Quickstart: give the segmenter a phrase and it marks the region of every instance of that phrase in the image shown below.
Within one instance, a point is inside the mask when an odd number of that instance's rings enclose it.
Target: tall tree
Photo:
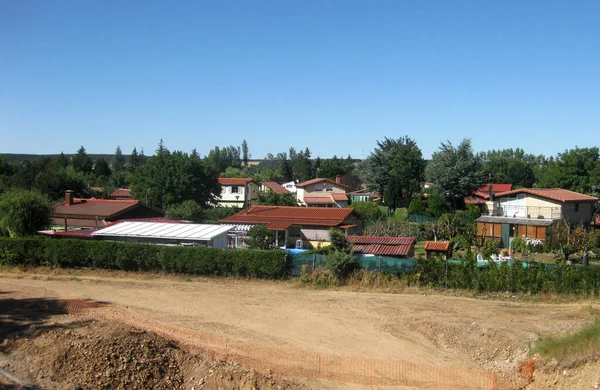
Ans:
[[[50,225],[50,218],[51,208],[50,204],[45,196],[37,191],[31,190],[13,189],[1,195],[0,196],[0,233],[3,231],[11,237],[16,237],[34,235],[39,230],[46,228]]]
[[[61,152],[57,158],[54,165],[58,168],[66,168],[68,165],[68,160],[62,151]]]
[[[140,156],[137,151],[137,147],[136,149],[135,145],[130,156],[130,163],[129,168],[131,172],[135,173],[135,172],[139,166],[140,167],[142,164]]]
[[[76,155],[72,158],[72,165],[75,170],[85,173],[91,173],[93,165],[91,158],[87,154],[85,149],[82,145],[78,150]]]
[[[111,170],[109,166],[107,161],[102,157],[100,157],[96,162],[93,169],[94,173],[97,177],[103,177],[108,178],[111,174]]]
[[[479,158],[481,159],[483,164],[482,168],[485,176],[493,175],[496,183],[501,183],[512,184],[516,187],[532,187],[536,180],[535,171],[534,171],[539,157],[529,154],[525,154],[523,149],[518,148],[516,149],[493,150],[485,152],[479,154]]]
[[[202,159],[179,151],[171,152],[163,145],[157,152],[155,156],[150,157],[144,165],[139,167],[131,177],[131,187],[133,195],[137,199],[144,200],[148,195],[148,201],[152,206],[163,207],[179,204],[187,200],[193,200],[201,206],[205,206],[220,194],[220,189],[217,178]]]
[[[563,153],[559,153],[556,159],[550,159],[546,165],[540,170],[539,187],[556,187],[584,193],[592,193],[592,186],[600,186],[600,149],[597,147],[589,148],[578,148],[567,150]]]
[[[385,203],[388,208],[388,211],[390,215],[394,212],[396,208],[401,207],[404,203],[402,196],[403,193],[401,183],[401,179],[397,175],[393,175],[389,177],[389,180],[385,192],[384,199]]]
[[[124,171],[125,165],[125,159],[122,153],[120,146],[117,146],[112,162],[112,171],[115,173],[119,173]]]
[[[452,145],[451,141],[442,142],[438,151],[433,154],[432,159],[428,164],[426,168],[426,176],[453,205],[455,209],[462,206],[464,202],[464,197],[468,196],[485,182],[485,176],[481,168],[482,166],[480,159],[474,155],[470,139],[464,139],[458,146]]]
[[[241,147],[242,153],[242,157],[243,165],[246,167],[248,167],[249,158],[250,158],[248,146],[246,140],[243,140]]]

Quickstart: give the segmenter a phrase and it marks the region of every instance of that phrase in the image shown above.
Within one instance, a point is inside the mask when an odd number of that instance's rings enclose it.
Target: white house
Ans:
[[[251,205],[258,198],[259,188],[258,184],[254,182],[252,178],[219,178],[218,181],[221,186],[221,195],[217,203],[219,206],[232,207],[238,207],[240,208]]]
[[[346,189],[347,187],[339,182],[339,178],[335,181],[323,178],[317,178],[296,184],[297,191],[296,196],[299,204],[310,207],[341,207],[343,208],[348,206],[348,197],[346,193]]]
[[[297,192],[296,183],[295,181],[291,181],[286,183],[281,184],[286,190],[292,193],[296,193]]]

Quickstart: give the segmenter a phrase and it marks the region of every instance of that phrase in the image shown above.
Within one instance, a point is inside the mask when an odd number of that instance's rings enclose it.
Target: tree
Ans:
[[[348,243],[345,235],[343,231],[338,228],[333,227],[329,229],[330,242],[333,248],[338,251],[348,251]]]
[[[93,165],[91,158],[87,154],[85,149],[82,145],[78,150],[76,155],[72,158],[72,165],[75,170],[86,173],[91,173]]]
[[[383,141],[378,141],[377,146],[370,156],[361,163],[358,168],[358,173],[363,183],[370,191],[377,191],[381,194],[385,194],[387,185],[390,183],[390,177],[395,176],[394,182],[399,186],[400,191],[400,195],[395,194],[396,199],[404,199],[403,203],[408,204],[414,195],[420,192],[421,184],[424,179],[425,160],[423,159],[421,151],[414,140],[407,136],[396,139],[390,139],[386,137]]]
[[[427,197],[427,207],[425,211],[425,215],[431,217],[439,218],[442,214],[450,212],[452,208],[451,206],[444,196],[442,196],[440,192],[434,188],[428,190]]]
[[[274,236],[273,232],[267,229],[265,225],[259,225],[254,225],[249,231],[248,236],[245,241],[248,248],[253,249],[270,249],[275,243]]]
[[[136,149],[135,145],[130,156],[130,163],[129,168],[132,173],[136,173],[135,172],[142,164],[142,160],[140,156],[137,151],[137,147]]]
[[[120,146],[117,146],[114,156],[112,160],[112,173],[111,177],[112,185],[117,188],[125,187],[127,184],[126,180],[125,167],[125,159],[122,153]]]
[[[165,214],[166,218],[196,222],[201,222],[203,219],[203,210],[201,206],[196,202],[192,200],[187,200],[179,204],[167,206]]]
[[[250,158],[248,146],[246,140],[243,140],[241,147],[242,151],[242,157],[243,165],[246,167],[248,167],[249,158]]]
[[[525,154],[524,149],[516,148],[518,149],[493,150],[481,153],[477,156],[482,160],[482,168],[483,172],[486,177],[493,175],[496,183],[503,183],[512,184],[516,187],[531,187],[535,184],[536,180],[534,169],[540,158],[530,154]]]
[[[33,235],[39,230],[47,228],[50,224],[51,205],[45,196],[39,192],[34,190],[12,189],[0,196],[0,230],[6,231],[10,237],[17,237]]]
[[[109,166],[107,161],[104,158],[100,157],[96,162],[93,169],[94,173],[97,177],[103,177],[108,178],[111,174],[111,170]]]
[[[370,201],[359,201],[351,203],[350,207],[352,208],[366,221],[374,221],[379,220],[383,218],[381,211],[377,203]]]
[[[571,254],[579,252],[586,248],[590,247],[594,236],[581,224],[573,228],[563,219],[553,225],[550,229],[550,234],[549,244],[551,248],[560,252],[564,256],[564,260],[568,261]]]
[[[393,213],[395,209],[402,206],[404,202],[402,198],[403,193],[401,185],[401,180],[397,175],[389,176],[389,179],[384,197],[385,204],[388,208],[390,216]]]
[[[295,196],[291,193],[282,194],[278,194],[272,191],[269,191],[265,194],[259,194],[256,202],[260,205],[285,206],[297,206],[298,204]]]
[[[162,150],[157,150],[157,154],[149,158],[146,164],[137,168],[131,178],[131,189],[135,199],[144,200],[148,195],[148,203],[153,206],[160,207],[181,203],[187,200],[193,200],[203,207],[212,202],[220,195],[220,187],[216,177],[207,167],[204,161],[198,157],[191,156],[180,151],[171,152],[163,145]]]
[[[423,200],[420,198],[415,197],[410,203],[408,207],[408,212],[409,214],[420,215],[424,215],[426,210],[426,206],[424,204]]]
[[[464,139],[456,148],[450,141],[442,142],[438,151],[433,154],[432,159],[428,164],[426,168],[426,177],[430,181],[440,190],[442,195],[450,201],[455,209],[464,204],[464,197],[471,195],[475,189],[479,188],[485,181],[480,159],[473,154],[471,143],[470,139]]]
[[[583,193],[592,193],[592,186],[600,186],[600,150],[597,146],[590,148],[578,148],[567,150],[563,153],[559,153],[556,159],[550,159],[540,172],[538,187],[547,188],[555,187]]]
[[[335,250],[327,255],[326,260],[326,266],[335,277],[342,280],[346,279],[352,272],[359,268],[359,265],[355,258],[352,254],[342,251]]]
[[[62,151],[61,152],[57,158],[57,159],[54,164],[56,168],[65,168],[67,167],[69,163],[68,160]]]

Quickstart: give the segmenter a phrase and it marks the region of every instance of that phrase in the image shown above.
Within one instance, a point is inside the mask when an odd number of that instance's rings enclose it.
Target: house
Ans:
[[[131,192],[131,190],[127,188],[119,188],[112,192],[111,195],[111,199],[119,200],[128,199],[133,199]]]
[[[352,208],[313,208],[289,206],[250,206],[245,210],[219,221],[221,224],[248,225],[263,224],[270,230],[276,232],[276,242],[278,246],[282,244],[288,247],[295,247],[297,242],[301,240],[303,248],[314,248],[330,244],[329,229],[335,227],[342,229],[348,234],[359,234],[362,230],[362,220]]]
[[[482,186],[475,191],[474,191],[472,195],[464,199],[466,204],[486,205],[488,201],[492,200],[497,194],[506,192],[512,190],[512,184],[487,184]]]
[[[164,216],[164,212],[160,209],[149,206],[137,200],[111,200],[89,199],[74,198],[73,191],[67,190],[65,193],[65,201],[54,206],[51,216],[51,221],[53,226],[63,226],[66,231],[69,228],[97,228],[105,226],[111,222],[123,219],[154,218]]]
[[[415,237],[392,237],[366,236],[348,235],[347,240],[351,245],[351,252],[357,254],[381,256],[387,256],[405,258],[409,258],[414,257]]]
[[[545,240],[548,227],[552,226],[557,221],[563,219],[571,225],[582,224],[589,227],[593,219],[593,212],[598,199],[592,196],[557,188],[540,189],[536,188],[523,188],[497,194],[494,200],[488,203],[489,215],[484,215],[477,219],[477,236],[487,239],[502,240],[503,245],[509,246],[514,238],[519,237],[529,239]]]
[[[126,242],[132,242],[171,245],[178,245],[205,246],[213,248],[227,248],[229,239],[228,232],[234,228],[231,226],[200,224],[182,224],[162,222],[146,222],[124,221],[90,233],[95,239]]]
[[[268,181],[264,181],[259,183],[259,192],[263,194],[267,193],[268,192],[273,192],[277,194],[290,194],[290,190],[289,192],[285,187],[280,184],[276,182]]]
[[[445,260],[449,259],[452,255],[452,247],[450,242],[446,241],[426,241],[424,248],[425,252],[425,258],[429,259],[433,256],[438,255],[442,256],[442,259]]]
[[[291,181],[286,183],[281,184],[284,188],[290,192],[295,194],[297,191],[296,184],[298,183],[295,181]]]
[[[377,201],[381,199],[380,195],[376,192],[368,191],[366,187],[359,190],[352,192],[348,193],[349,198],[350,197],[351,202],[366,201]]]
[[[348,206],[348,197],[346,193],[347,187],[340,183],[339,175],[335,181],[323,178],[317,178],[296,184],[297,191],[296,196],[299,204],[308,207],[339,207],[344,208]]]
[[[250,178],[224,178],[222,177],[217,179],[221,187],[221,195],[217,202],[218,206],[231,207],[235,207],[242,208],[252,204],[258,198],[259,190],[259,185]]]
[[[36,232],[39,234],[46,237],[57,238],[71,238],[90,239],[94,239],[93,233],[105,227],[111,226],[125,221],[130,222],[175,223],[185,223],[184,221],[165,218],[163,217],[158,217],[156,218],[139,218],[123,220],[118,220],[114,222],[110,222],[98,229],[94,228],[83,228],[76,230],[63,230],[62,228],[59,230],[43,230]]]

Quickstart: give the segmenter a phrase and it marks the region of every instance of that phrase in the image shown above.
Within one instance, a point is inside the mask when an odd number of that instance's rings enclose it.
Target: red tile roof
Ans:
[[[396,245],[410,245],[415,243],[415,237],[400,237],[378,236],[367,236],[349,235],[346,240],[351,243],[360,244],[373,244]]]
[[[445,241],[435,242],[431,241],[427,241],[424,248],[427,251],[441,251],[445,252],[449,250],[450,248],[450,242]]]
[[[333,204],[334,202],[332,198],[330,197],[304,197],[304,202],[307,204]]]
[[[477,198],[483,198],[483,200],[489,200],[489,190],[490,184],[485,184],[473,192],[473,196],[468,197],[464,198],[466,203],[475,204],[485,204],[485,201]],[[498,184],[494,183],[492,186],[492,192],[495,196],[499,193],[509,191],[512,189],[512,184]]]
[[[286,194],[290,193],[288,190],[278,183],[276,182],[264,181],[260,183],[272,191],[278,194]]]
[[[494,196],[500,197],[524,193],[557,201],[565,203],[568,202],[594,202],[598,201],[598,198],[591,196],[559,188],[523,188],[515,190],[499,193]]]
[[[46,230],[38,231],[38,235],[39,234],[50,237],[78,238],[88,239],[92,239],[94,238],[92,234],[94,232],[98,229],[88,228],[90,229],[72,230]]]
[[[242,186],[248,183],[253,182],[253,178],[229,178],[219,177],[218,180],[219,184],[223,186],[229,186],[233,185],[238,186]]]
[[[353,209],[349,208],[319,208],[286,206],[250,206],[246,211],[242,211],[232,216],[220,220],[221,223],[240,224],[265,224],[269,228],[269,224],[273,223],[274,228],[280,228],[283,222],[287,222],[291,225],[312,226],[339,226],[353,213]]]
[[[330,194],[333,200],[338,201],[348,201],[348,197],[346,194],[338,193],[332,193]]]
[[[381,256],[407,256],[411,254],[413,249],[413,245],[391,245],[369,244],[354,244],[351,249],[351,252],[357,253],[370,254]]]
[[[88,199],[83,199],[75,198],[73,200],[73,204],[69,205],[64,202],[54,206],[54,210],[52,214],[52,218],[62,218],[76,215],[81,216],[86,216],[104,218],[113,216],[137,206],[141,203],[137,200],[110,200]]]
[[[357,253],[380,255],[399,256],[407,256],[414,252],[415,237],[395,237],[373,236],[361,236],[351,235],[347,237],[347,241],[352,244],[351,251]]]
[[[464,200],[466,204],[486,204],[486,200],[484,199],[481,199],[484,197],[469,196],[471,197],[465,197]],[[486,194],[486,199],[489,197]]]
[[[296,188],[301,188],[314,184],[322,182],[327,182],[338,186],[343,188],[347,188],[347,186],[343,184],[324,178],[317,178],[313,179],[296,184]]]
[[[111,195],[111,197],[116,198],[127,198],[131,199],[132,197],[131,190],[127,188],[117,188]]]

